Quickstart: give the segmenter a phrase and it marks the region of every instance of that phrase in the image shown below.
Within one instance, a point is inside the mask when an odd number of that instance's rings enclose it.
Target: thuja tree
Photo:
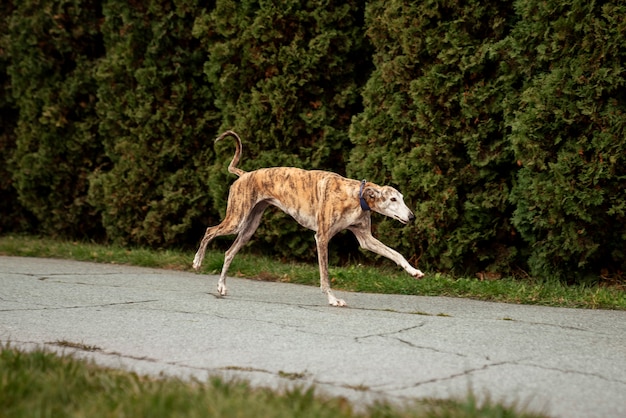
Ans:
[[[215,90],[216,104],[222,115],[222,129],[234,129],[241,135],[244,143],[244,154],[240,166],[246,170],[269,166],[287,165],[313,169],[328,169],[343,174],[350,145],[348,130],[351,117],[360,107],[359,88],[368,71],[368,50],[362,31],[363,3],[356,0],[308,2],[297,0],[280,1],[218,0],[212,13],[207,13],[196,21],[194,31],[205,46],[208,58],[204,71]],[[256,237],[263,237],[274,244],[274,249],[298,256],[311,255],[314,248],[309,234],[301,235],[301,227],[275,212],[268,215]],[[219,148],[219,159],[209,180],[209,187],[220,210],[224,211],[228,184],[235,179],[225,171],[234,149],[231,143]]]
[[[521,20],[505,44],[511,65],[515,66],[523,81],[519,94],[510,98],[511,107],[507,121],[511,128],[511,139],[516,159],[521,165],[511,199],[516,206],[513,223],[530,245],[529,266],[533,275],[577,280],[586,275],[619,277],[626,269],[626,83],[622,66],[626,59],[626,20],[626,6],[621,2],[523,0],[515,3]]]
[[[95,209],[87,202],[88,176],[97,164],[102,152],[97,133],[97,118],[95,113],[96,85],[93,75],[95,61],[102,56],[103,52],[99,29],[101,16],[97,0],[55,0],[51,1],[23,0],[15,3],[15,8],[8,19],[8,35],[4,43],[10,57],[8,69],[13,105],[19,112],[15,132],[15,146],[10,161],[12,185],[18,193],[20,204],[36,217],[39,231],[52,235],[85,236],[97,233],[98,225]]]
[[[508,200],[514,167],[512,152],[506,143],[503,104],[510,85],[506,67],[502,66],[495,45],[507,35],[515,18],[510,5],[497,1],[437,1],[407,2],[399,0],[377,0],[368,3],[366,14],[367,35],[375,47],[374,59],[375,69],[363,91],[365,110],[354,119],[350,136],[356,145],[350,157],[349,174],[386,184],[396,185],[404,193],[406,202],[415,209],[417,220],[414,226],[401,228],[390,220],[382,220],[378,232],[385,240],[430,268],[463,273],[486,270],[501,273],[509,273],[517,257],[515,233],[509,222],[512,209]]]
[[[17,192],[13,186],[12,175],[9,164],[15,148],[15,129],[17,122],[18,112],[11,94],[10,79],[7,72],[10,62],[8,50],[9,46],[8,28],[9,24],[9,18],[14,8],[13,1],[0,3],[0,134],[0,233],[8,231],[17,230],[26,226],[20,221],[24,219],[24,212],[18,200]]]
[[[191,32],[200,1],[192,0],[130,2],[119,0],[108,0],[103,5],[104,23],[102,28],[107,52],[98,69],[98,112],[101,118],[100,129],[109,161],[101,166],[91,179],[90,199],[102,212],[102,220],[109,238],[119,242],[158,246],[184,243],[195,241],[199,225],[218,222],[217,214],[211,211],[210,197],[205,185],[212,156],[212,141],[219,121],[213,109],[213,94],[203,74],[203,65],[206,57]]]

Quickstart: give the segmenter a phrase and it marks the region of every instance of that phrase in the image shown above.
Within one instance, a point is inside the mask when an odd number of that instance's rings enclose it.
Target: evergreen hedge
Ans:
[[[20,205],[17,192],[13,185],[12,175],[14,168],[10,168],[10,162],[16,146],[15,130],[17,125],[18,111],[11,93],[11,81],[7,71],[11,62],[7,43],[8,39],[9,21],[8,17],[13,13],[14,7],[12,0],[0,3],[0,53],[0,233],[17,229],[28,229],[30,223],[24,218],[28,216],[25,209]]]
[[[128,2],[124,0],[108,0],[103,3],[104,22],[102,26],[106,55],[99,63],[97,74],[99,129],[107,160],[92,173],[89,200],[99,211],[109,239],[120,243],[159,246],[177,245],[196,240],[202,225],[218,223],[219,218],[214,210],[206,183],[210,175],[209,168],[213,158],[213,139],[220,121],[213,104],[216,97],[202,74],[205,56],[192,32],[195,16],[201,9],[197,0]]]
[[[587,275],[622,280],[626,265],[625,79],[623,71],[626,6],[617,1],[589,2],[577,0],[455,1],[280,1],[184,0],[133,2],[118,0],[27,0],[0,4],[0,232],[34,230],[46,234],[156,246],[195,246],[206,226],[218,223],[225,210],[226,195],[234,177],[225,170],[233,154],[233,144],[226,142],[213,149],[213,139],[224,129],[236,129],[244,140],[243,170],[282,165],[328,170],[398,187],[416,212],[419,222],[407,228],[375,215],[375,233],[425,268],[469,275],[480,271],[579,280]],[[314,259],[312,236],[281,214],[269,212],[254,245],[279,256]]]
[[[18,110],[14,135],[15,145],[8,163],[12,174],[12,184],[19,197],[19,203],[37,219],[37,231],[47,234],[84,238],[98,233],[99,225],[96,213],[87,201],[88,179],[102,153],[101,141],[97,134],[98,120],[94,110],[96,99],[96,82],[93,75],[96,61],[105,52],[101,47],[99,24],[101,17],[98,0],[60,0],[56,1],[23,0],[15,3],[15,8],[10,16],[6,16],[8,38],[3,42],[11,60],[7,72],[11,79],[10,91],[14,105]]]
[[[349,167],[351,176],[397,185],[415,210],[418,222],[412,227],[401,229],[391,219],[380,222],[379,233],[428,267],[463,273],[487,269],[507,274],[517,257],[516,240],[510,221],[511,208],[508,201],[511,184],[512,154],[504,134],[503,102],[509,89],[506,73],[490,51],[510,30],[514,21],[512,7],[499,1],[472,1],[464,2],[428,0],[410,3],[399,0],[369,1],[366,18],[367,33],[375,48],[374,61],[376,68],[364,89],[365,111],[354,118],[351,135],[355,143]]]
[[[510,129],[509,140],[520,168],[516,175],[511,197],[515,210],[512,222],[530,248],[527,260],[532,276],[557,276],[571,280],[586,275],[618,276],[626,271],[626,85],[624,65],[626,61],[626,5],[621,2],[554,1],[524,0],[516,2],[520,22],[502,47],[508,53],[509,65],[516,69],[519,88],[512,91],[508,100],[506,122]]]

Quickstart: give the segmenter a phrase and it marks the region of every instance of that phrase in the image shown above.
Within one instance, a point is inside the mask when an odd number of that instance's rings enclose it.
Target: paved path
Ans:
[[[281,388],[295,384],[305,386],[314,383],[320,392],[344,396],[358,403],[384,399],[399,403],[421,397],[464,397],[470,389],[480,396],[517,404],[558,417],[626,417],[626,312],[562,309],[481,302],[453,298],[336,293],[350,304],[349,308],[329,308],[316,287],[235,279],[229,280],[230,297],[216,298],[216,277],[191,273],[59,260],[10,257],[0,257],[0,341],[23,347],[43,346],[64,351],[67,343],[93,347],[96,351],[77,350],[77,355],[95,359],[100,364],[131,369],[141,373],[158,373],[203,379],[210,375],[244,378],[255,384]]]

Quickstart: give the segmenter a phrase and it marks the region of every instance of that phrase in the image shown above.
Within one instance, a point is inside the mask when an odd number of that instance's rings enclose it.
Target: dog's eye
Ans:
[[[393,196],[390,200],[393,202],[396,202],[398,200],[394,197]]]

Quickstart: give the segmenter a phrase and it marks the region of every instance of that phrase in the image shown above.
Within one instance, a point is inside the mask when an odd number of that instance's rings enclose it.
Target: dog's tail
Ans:
[[[239,162],[242,150],[242,143],[240,138],[233,130],[228,130],[215,139],[215,142],[217,142],[224,138],[228,136],[233,136],[236,140],[236,150],[233,158],[228,167],[228,171],[238,176],[245,174],[246,172],[236,167]]]

